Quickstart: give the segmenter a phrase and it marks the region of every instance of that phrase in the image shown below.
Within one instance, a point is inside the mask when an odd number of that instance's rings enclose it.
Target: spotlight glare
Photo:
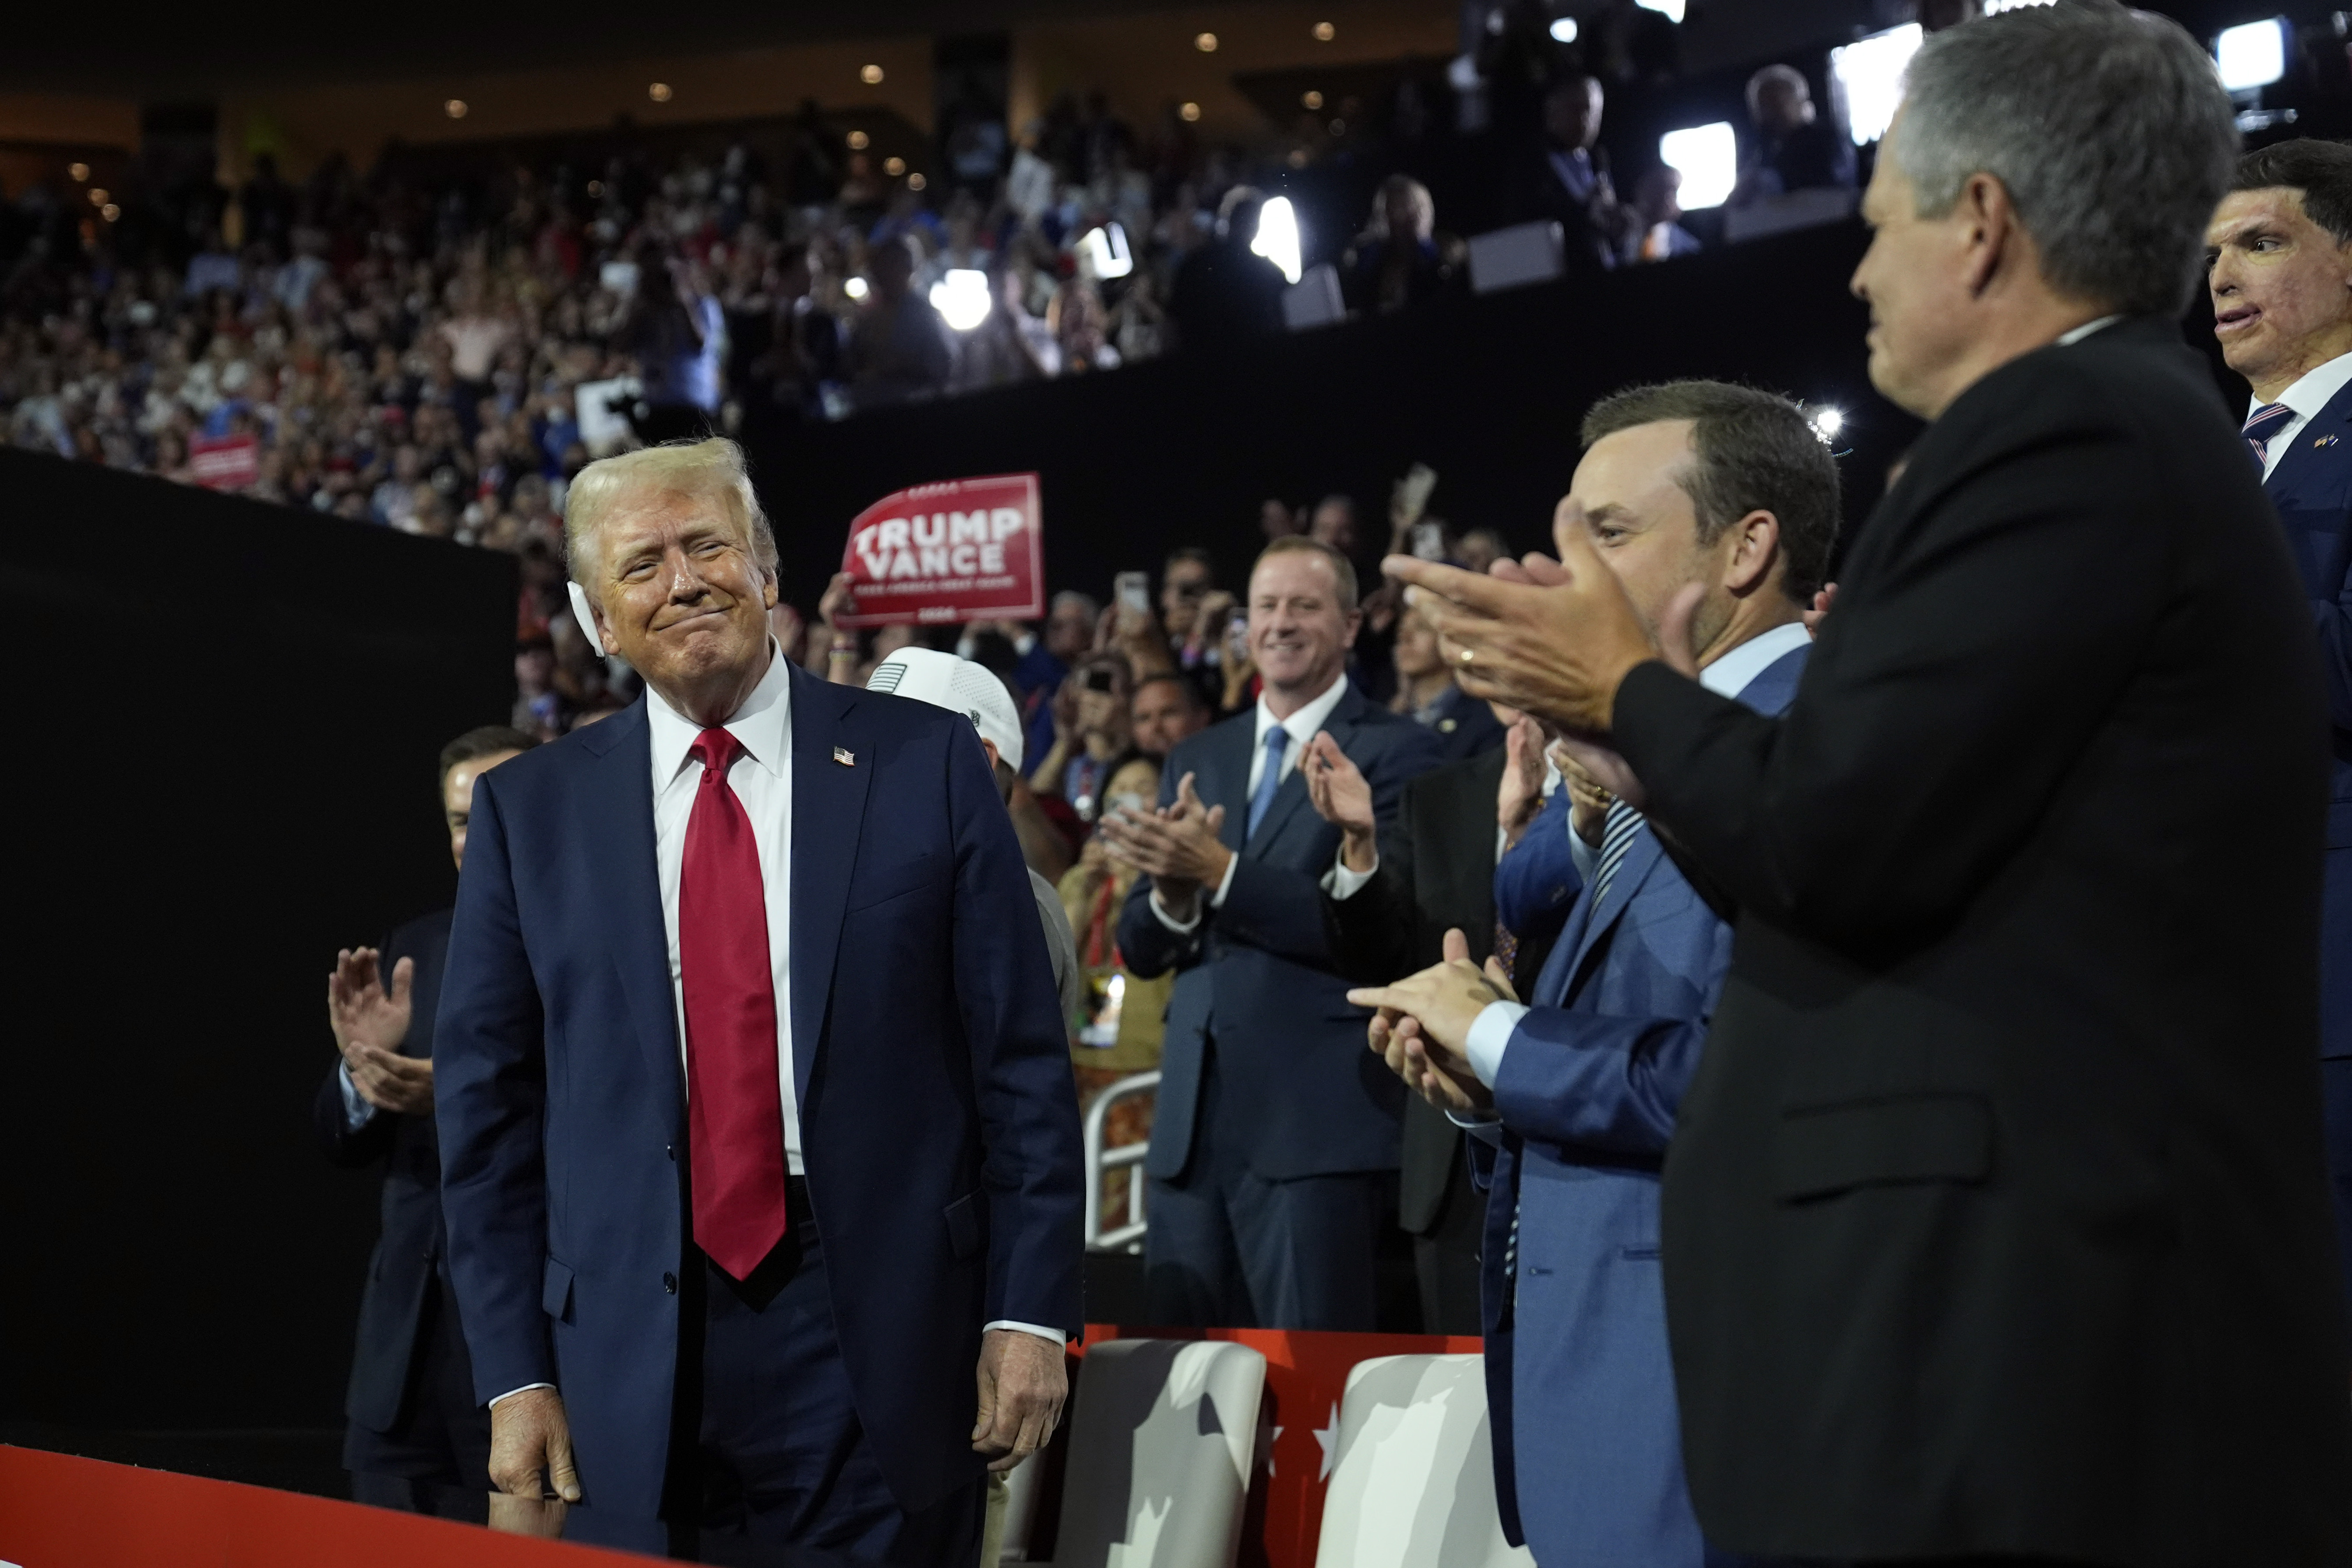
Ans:
[[[444,105],[445,114],[452,120],[460,120],[466,117],[468,112],[468,106],[465,100],[453,98],[446,100]]]
[[[1291,285],[1298,282],[1302,275],[1300,231],[1295,208],[1288,197],[1276,195],[1264,203],[1251,251],[1274,262]]]
[[[1201,117],[1201,109],[1197,102],[1188,100],[1181,104],[1179,110],[1180,118],[1186,122],[1196,122]]]
[[[1549,36],[1555,42],[1562,44],[1573,44],[1579,37],[1579,23],[1574,16],[1560,16],[1550,22],[1549,30]]]
[[[1661,14],[1673,23],[1681,24],[1685,19],[1686,6],[1685,0],[1634,0],[1637,5]]]
[[[1312,29],[1312,36],[1318,42],[1330,42],[1336,37],[1336,26],[1328,20],[1315,24]]]
[[[951,330],[968,332],[977,328],[989,315],[992,303],[986,273],[980,269],[951,268],[929,289],[929,300]]]
[[[1905,71],[1925,36],[1918,23],[1910,23],[1874,34],[1830,51],[1831,74],[1843,88],[1847,107],[1850,134],[1855,146],[1864,146],[1882,139],[1901,100]]]
[[[864,151],[870,145],[870,139],[867,132],[861,130],[853,130],[847,134],[846,144],[852,151]]]
[[[2284,75],[2286,23],[2284,18],[2273,18],[2229,27],[2219,34],[2213,46],[2218,69],[2224,89],[2233,92],[2255,89],[2277,81]]]
[[[862,67],[859,72],[860,79],[867,86],[878,85],[886,79],[883,68],[877,64],[868,64]]]
[[[852,300],[861,300],[867,296],[868,287],[866,279],[861,275],[853,275],[845,280],[843,287],[845,295]]]
[[[1214,53],[1219,46],[1219,41],[1215,33],[1204,31],[1196,35],[1193,43],[1197,50],[1203,53]]]
[[[1823,406],[1813,411],[1810,421],[1817,436],[1825,442],[1833,438],[1842,431],[1845,417],[1841,410],[1833,406]]]
[[[1685,210],[1699,210],[1720,205],[1732,191],[1738,177],[1738,147],[1736,132],[1729,121],[1717,122],[1670,132],[1660,137],[1659,148],[1660,160],[1684,175],[1678,201]]]
[[[669,84],[657,81],[650,84],[647,90],[649,99],[654,102],[664,103],[670,101],[673,96],[673,90]]]

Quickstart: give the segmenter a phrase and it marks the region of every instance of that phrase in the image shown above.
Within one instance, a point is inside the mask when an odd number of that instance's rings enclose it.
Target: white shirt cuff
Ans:
[[[1227,866],[1214,891],[1209,897],[1208,901],[1211,908],[1221,908],[1227,898],[1238,866],[1239,857],[1237,852],[1229,855]]]
[[[1171,931],[1181,935],[1190,935],[1201,924],[1202,914],[1197,910],[1190,921],[1181,921],[1170,912],[1155,886],[1148,900],[1154,916]]]
[[[984,1325],[983,1332],[998,1330],[1009,1330],[1026,1333],[1050,1342],[1058,1346],[1066,1347],[1067,1334],[1060,1330],[1013,1321],[994,1321]]]
[[[494,1397],[488,1402],[488,1407],[493,1408],[499,1403],[529,1390],[544,1388],[552,1389],[556,1385],[546,1383],[533,1383],[523,1385]]]
[[[1589,843],[1574,829],[1572,810],[1566,828],[1571,859],[1580,880],[1589,888],[1592,881],[1599,860],[1599,849]]]
[[[1483,1008],[1468,1032],[1465,1052],[1476,1077],[1490,1091],[1495,1088],[1503,1057],[1519,1020],[1531,1010],[1526,1004],[1498,1000]]]
[[[377,1108],[366,1100],[356,1089],[346,1063],[338,1067],[338,1079],[345,1113],[346,1131],[355,1131],[368,1123],[376,1113]]]
[[[1354,871],[1346,865],[1344,847],[1339,853],[1332,868],[1326,874],[1321,884],[1323,890],[1336,900],[1344,900],[1353,896],[1377,874],[1379,864],[1376,854],[1372,868],[1363,872]]]

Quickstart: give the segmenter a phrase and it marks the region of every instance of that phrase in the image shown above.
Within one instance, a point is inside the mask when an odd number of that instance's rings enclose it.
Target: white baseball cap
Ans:
[[[1003,680],[977,662],[925,647],[910,647],[893,652],[876,668],[867,683],[867,689],[910,699],[968,715],[982,737],[993,744],[1001,760],[1019,773],[1024,759],[1024,737],[1018,713]]]

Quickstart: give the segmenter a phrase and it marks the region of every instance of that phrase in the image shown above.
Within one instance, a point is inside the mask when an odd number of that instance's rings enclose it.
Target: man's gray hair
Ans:
[[[564,530],[567,562],[571,576],[592,594],[600,593],[596,565],[599,530],[614,501],[626,489],[636,488],[667,492],[718,496],[740,529],[757,564],[772,576],[778,570],[779,557],[772,531],[749,477],[742,449],[730,439],[713,437],[669,442],[601,459],[582,469],[569,487],[565,499]]]
[[[1948,215],[1969,177],[1983,172],[2000,180],[2040,252],[2043,279],[2060,292],[2122,312],[2177,315],[2183,310],[2200,270],[2205,227],[2230,182],[2239,143],[2231,104],[2207,52],[2174,22],[2105,0],[2059,0],[2054,5],[2027,6],[1937,33],[1922,45],[1909,65],[1901,115],[1888,141],[1925,218]]]

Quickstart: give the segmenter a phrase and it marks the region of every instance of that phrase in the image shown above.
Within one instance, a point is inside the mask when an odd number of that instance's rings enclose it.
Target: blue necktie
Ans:
[[[2251,413],[2242,428],[2242,434],[2248,444],[2258,470],[2266,465],[2268,442],[2294,416],[2294,410],[2282,402],[2259,406]]]
[[[1261,776],[1249,805],[1245,837],[1254,836],[1269,809],[1282,781],[1281,767],[1291,737],[1284,727],[1277,725],[1268,731],[1264,739],[1265,761]]]

